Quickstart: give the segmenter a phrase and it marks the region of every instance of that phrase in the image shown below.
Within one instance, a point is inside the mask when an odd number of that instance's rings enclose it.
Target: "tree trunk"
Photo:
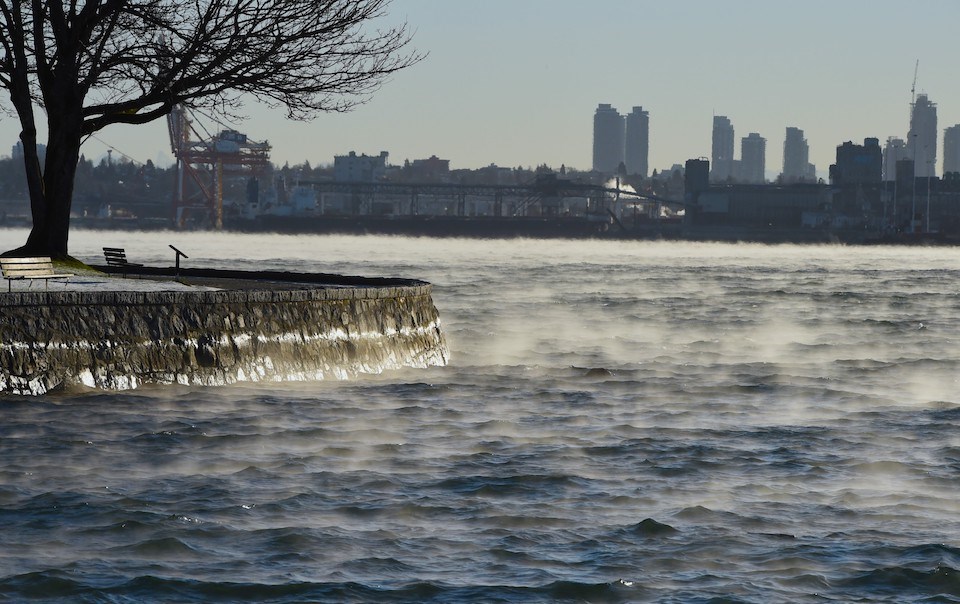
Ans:
[[[41,164],[39,159],[36,136],[36,131],[23,130],[20,137],[23,149],[25,173],[30,201],[33,227],[25,245],[15,252],[21,252],[25,255],[44,255],[48,253],[46,248],[47,212]]]
[[[33,227],[25,246],[3,253],[4,256],[24,257],[23,256],[48,255],[47,236],[47,204],[44,192],[44,185],[41,165],[38,154],[37,141],[37,131],[26,76],[21,73],[19,77],[14,79],[10,89],[11,100],[18,112],[22,129],[20,136],[23,152],[25,173],[31,207]]]
[[[81,133],[80,121],[51,116],[48,120],[50,131],[42,176],[38,173],[39,163],[34,139],[32,146],[24,140],[25,155],[28,183],[33,179],[38,179],[39,184],[29,186],[33,227],[25,246],[17,251],[37,255],[48,255],[54,258],[68,258],[69,226],[75,176],[78,164]],[[32,154],[26,149],[33,146]]]

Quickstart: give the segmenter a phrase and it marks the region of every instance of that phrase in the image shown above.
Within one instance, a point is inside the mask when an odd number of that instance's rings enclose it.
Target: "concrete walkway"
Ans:
[[[182,291],[214,291],[221,288],[179,282],[171,279],[139,278],[133,276],[126,278],[101,274],[76,274],[67,278],[50,279],[47,284],[41,279],[10,280],[10,291],[38,293],[43,292],[98,291],[103,292],[116,291],[139,292]],[[0,291],[4,293],[8,292],[7,281],[4,278]],[[56,272],[70,272],[64,269]]]

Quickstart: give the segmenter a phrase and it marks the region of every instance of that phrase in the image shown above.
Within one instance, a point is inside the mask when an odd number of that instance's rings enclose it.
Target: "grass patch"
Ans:
[[[94,268],[87,264],[71,256],[64,258],[53,259],[53,264],[55,268],[68,271],[78,275],[104,275],[104,272]]]

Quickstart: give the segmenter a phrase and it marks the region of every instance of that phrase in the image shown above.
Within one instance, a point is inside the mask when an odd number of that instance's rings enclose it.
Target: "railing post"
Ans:
[[[180,276],[180,257],[187,258],[189,257],[178,249],[172,245],[168,246],[175,251],[175,268],[176,270],[175,275],[178,280]]]

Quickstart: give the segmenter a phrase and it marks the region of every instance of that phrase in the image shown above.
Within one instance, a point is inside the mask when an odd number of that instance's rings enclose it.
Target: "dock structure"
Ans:
[[[348,196],[361,202],[355,214],[372,214],[377,200],[385,200],[396,205],[395,215],[422,215],[426,210],[420,202],[426,198],[453,203],[452,211],[446,211],[444,215],[468,216],[467,199],[492,201],[492,211],[489,215],[496,217],[537,215],[546,216],[559,214],[560,206],[559,200],[571,198],[587,199],[587,210],[603,212],[621,200],[658,206],[684,207],[684,201],[663,198],[630,190],[576,182],[556,178],[551,176],[538,178],[533,184],[513,185],[446,183],[358,182],[317,181],[307,180],[299,181],[299,185],[308,187],[320,195],[337,195]]]

